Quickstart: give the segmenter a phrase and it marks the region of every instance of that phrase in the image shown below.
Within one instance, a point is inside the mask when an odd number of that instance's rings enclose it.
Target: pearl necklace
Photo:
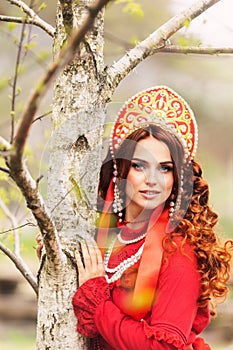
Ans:
[[[111,273],[113,273],[112,277],[109,278],[106,274],[105,277],[108,283],[111,283],[117,281],[129,267],[133,266],[136,262],[138,262],[141,257],[145,243],[142,244],[142,245],[135,254],[121,262],[121,263],[114,268],[109,268],[108,265],[111,254],[117,238],[115,238],[110,245],[109,249],[107,251],[104,256],[104,263],[105,271]]]
[[[141,220],[136,221],[132,220],[134,221],[131,221],[124,219],[123,222],[125,225],[130,224],[138,224],[142,223],[149,222],[150,218],[150,216],[146,218]]]
[[[145,233],[138,237],[134,239],[130,240],[124,240],[121,235],[121,231],[119,234],[117,234],[118,241],[123,244],[128,244],[135,243],[143,239],[144,237],[145,239],[146,234],[147,233]]]

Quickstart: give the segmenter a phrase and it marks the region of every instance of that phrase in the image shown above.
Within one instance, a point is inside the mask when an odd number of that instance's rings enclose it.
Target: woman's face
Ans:
[[[126,188],[126,220],[134,220],[143,212],[146,216],[146,212],[151,211],[163,204],[164,204],[170,195],[172,190],[174,181],[173,172],[173,164],[170,152],[168,146],[163,142],[158,140],[152,136],[148,136],[148,137],[139,141],[136,146],[131,163],[130,169],[127,177]]]

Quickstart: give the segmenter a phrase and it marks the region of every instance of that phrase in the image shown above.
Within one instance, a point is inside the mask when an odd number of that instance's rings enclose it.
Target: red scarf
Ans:
[[[139,267],[134,291],[132,297],[127,301],[130,315],[139,321],[150,309],[156,297],[155,293],[163,255],[163,248],[162,243],[165,236],[169,231],[169,221],[168,208],[162,211],[159,207],[153,213],[150,219],[145,240],[145,243]],[[111,216],[110,211],[114,197],[114,184],[111,179],[107,193],[103,210],[100,220],[97,238],[97,244],[103,252],[108,245],[108,229],[110,226],[110,222]]]

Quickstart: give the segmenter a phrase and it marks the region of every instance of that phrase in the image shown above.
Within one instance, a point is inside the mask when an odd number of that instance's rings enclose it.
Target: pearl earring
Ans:
[[[170,201],[169,206],[170,204],[169,215],[170,219],[173,215],[175,210],[174,206],[175,208],[175,204],[174,201]]]
[[[117,168],[117,166],[115,162],[114,163],[113,168],[114,166],[113,177],[113,182],[115,183],[114,190],[114,198],[112,206],[113,208],[113,212],[119,216],[119,222],[123,222],[122,221],[123,212],[122,214],[123,206],[122,208],[123,201],[124,200],[120,198],[120,191],[118,187],[117,180],[118,173]]]

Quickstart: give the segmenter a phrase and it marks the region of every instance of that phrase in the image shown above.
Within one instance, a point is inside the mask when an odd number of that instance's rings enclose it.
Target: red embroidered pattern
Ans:
[[[110,287],[107,283],[105,277],[96,277],[98,278],[93,278],[84,283],[77,291],[73,297],[72,302],[75,314],[78,320],[77,329],[78,332],[83,335],[92,338],[96,337],[99,334],[95,325],[94,318],[95,311],[97,307],[102,301],[107,300],[111,300],[110,291]]]

